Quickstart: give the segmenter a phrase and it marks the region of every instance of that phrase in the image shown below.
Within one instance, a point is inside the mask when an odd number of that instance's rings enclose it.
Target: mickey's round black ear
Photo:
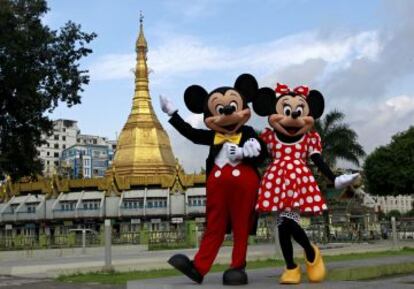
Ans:
[[[317,119],[321,117],[324,111],[324,98],[322,94],[319,91],[315,90],[311,90],[308,95],[307,97],[307,101],[309,106],[310,111],[310,115],[315,119]]]
[[[258,90],[258,84],[254,76],[250,74],[241,74],[236,80],[234,86],[243,96],[245,98],[246,102],[248,102],[252,101],[252,99],[256,94]]]
[[[199,114],[204,112],[204,108],[205,102],[208,96],[208,94],[206,90],[202,87],[198,85],[192,85],[187,88],[184,93],[184,100],[187,107],[190,111],[194,113]]]
[[[266,87],[259,89],[255,97],[252,98],[253,109],[258,115],[263,116],[268,116],[275,113],[276,109],[276,98],[274,90],[270,88]]]

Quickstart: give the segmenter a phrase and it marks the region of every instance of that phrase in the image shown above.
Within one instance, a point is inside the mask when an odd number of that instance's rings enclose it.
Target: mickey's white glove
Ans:
[[[360,175],[359,173],[355,173],[355,174],[341,175],[335,178],[335,180],[334,184],[336,189],[342,189],[354,183],[354,182]]]
[[[178,110],[172,102],[170,98],[166,97],[163,97],[161,94],[160,96],[160,102],[161,108],[163,112],[168,114],[170,116]]]
[[[243,148],[242,148],[235,144],[226,142],[223,146],[225,147],[227,153],[227,157],[232,161],[239,160],[243,158]]]
[[[254,138],[251,138],[245,142],[243,146],[243,153],[244,157],[250,157],[250,158],[259,156],[261,149],[260,143]]]

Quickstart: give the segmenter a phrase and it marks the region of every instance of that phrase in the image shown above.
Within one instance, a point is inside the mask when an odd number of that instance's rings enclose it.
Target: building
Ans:
[[[398,195],[396,196],[372,196],[372,197],[375,201],[376,210],[379,212],[388,213],[394,210],[398,211],[403,214],[408,212],[409,211],[413,210],[414,196],[414,195]]]
[[[110,149],[106,143],[102,144],[79,144],[73,145],[63,151],[60,160],[61,174],[69,178],[87,178],[104,177],[106,171],[108,167],[111,155],[110,154]]]
[[[47,142],[39,148],[39,156],[42,161],[44,166],[43,175],[50,176],[58,172],[59,168],[59,163],[61,152],[65,149],[77,143],[77,138],[80,132],[79,127],[78,129],[77,121],[64,119],[59,119],[53,122],[53,133],[49,136],[44,135],[43,139]]]
[[[89,228],[103,234],[103,220],[107,218],[112,219],[114,233],[131,232],[139,232],[143,230],[178,230],[186,226],[188,220],[203,226],[205,210],[205,174],[186,174],[174,157],[168,136],[159,121],[153,110],[148,86],[147,47],[141,19],[139,35],[136,44],[137,60],[135,74],[135,88],[132,100],[132,108],[117,142],[109,141],[107,145],[102,145],[103,138],[74,134],[73,144],[66,146],[61,157],[67,167],[74,167],[78,172],[82,169],[83,178],[64,178],[53,174],[36,182],[22,183],[14,183],[9,179],[0,186],[0,221],[0,246],[2,237],[11,237],[17,239],[31,237],[38,243],[46,239],[53,243],[68,235],[71,229]],[[107,154],[107,161],[110,166],[106,171],[104,177],[88,179],[89,171],[84,170],[90,167],[92,178],[94,156],[98,148]],[[110,157],[116,148],[112,163]],[[102,174],[101,166],[97,175]],[[57,162],[60,156],[56,155]]]
[[[108,148],[106,154],[108,158],[105,169],[110,165],[113,159],[117,141],[115,140],[109,140],[104,137],[91,135],[81,134],[77,124],[77,121],[64,119],[58,119],[53,122],[54,129],[53,130],[53,134],[49,136],[43,136],[46,141],[46,143],[39,148],[40,158],[43,162],[44,166],[43,175],[49,177],[55,174],[66,176],[77,176],[79,172],[75,171],[73,166],[69,168],[67,161],[65,163],[68,153],[65,153],[65,157],[63,159],[63,153],[69,148],[75,145],[92,146],[104,146]],[[91,173],[87,175],[97,176],[101,176],[102,167],[99,164],[99,174]],[[69,171],[70,168],[73,168],[72,171]]]

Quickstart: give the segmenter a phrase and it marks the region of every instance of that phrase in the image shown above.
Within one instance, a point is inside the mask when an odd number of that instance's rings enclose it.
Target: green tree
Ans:
[[[365,153],[362,147],[358,142],[356,132],[347,124],[342,122],[345,117],[344,113],[335,110],[326,114],[326,116],[322,119],[315,120],[315,130],[321,135],[323,150],[323,156],[326,163],[331,167],[335,167],[338,159],[342,159],[350,162],[358,166],[360,165],[359,159],[365,156]]]
[[[364,172],[365,172],[367,188],[370,193],[376,195],[388,195],[411,194],[414,192],[414,127],[410,127],[409,129],[393,136],[390,144],[379,147],[372,152],[366,159],[364,165]]]
[[[396,219],[397,220],[401,218],[401,214],[400,211],[396,210],[392,210],[386,214],[387,219],[389,219],[390,221],[391,217],[395,217]]]
[[[322,143],[322,154],[325,161],[330,168],[335,168],[338,159],[342,159],[350,162],[358,166],[360,164],[359,159],[365,156],[365,153],[362,147],[358,142],[357,137],[357,133],[351,129],[349,125],[343,122],[345,114],[336,110],[334,110],[326,114],[324,118],[315,121],[315,129],[321,137]],[[323,214],[325,225],[325,240],[329,242],[330,237],[329,216],[329,212],[325,210]],[[318,173],[315,173],[321,191],[326,192],[328,185],[327,180]]]
[[[46,114],[52,112],[61,102],[70,107],[81,102],[79,91],[83,91],[82,86],[88,84],[89,78],[86,71],[80,69],[79,61],[92,52],[86,45],[96,37],[95,33],[89,33],[81,32],[81,26],[69,21],[59,30],[53,30],[42,23],[42,17],[47,13],[48,8],[45,0],[0,0],[0,176],[7,174],[16,180],[24,176],[34,176],[41,173],[42,165],[38,157],[37,147],[43,143],[41,133],[51,133],[53,123]]]
[[[406,212],[404,216],[409,217],[414,217],[414,209],[411,210],[407,212]]]

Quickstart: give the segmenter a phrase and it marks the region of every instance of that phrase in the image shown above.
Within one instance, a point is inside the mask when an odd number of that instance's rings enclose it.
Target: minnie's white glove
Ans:
[[[341,175],[335,178],[335,180],[334,184],[336,189],[342,189],[354,183],[354,181],[361,175],[358,173],[354,173],[356,174],[348,174]]]
[[[160,96],[160,102],[161,108],[163,112],[168,114],[170,116],[178,110],[172,102],[170,98],[166,97],[163,97],[161,94]]]
[[[244,157],[255,157],[259,156],[261,149],[260,143],[254,138],[251,138],[245,142],[243,146],[243,153]]]
[[[226,142],[224,145],[225,148],[227,153],[227,157],[232,161],[239,160],[243,158],[243,148],[242,148],[235,144]]]

